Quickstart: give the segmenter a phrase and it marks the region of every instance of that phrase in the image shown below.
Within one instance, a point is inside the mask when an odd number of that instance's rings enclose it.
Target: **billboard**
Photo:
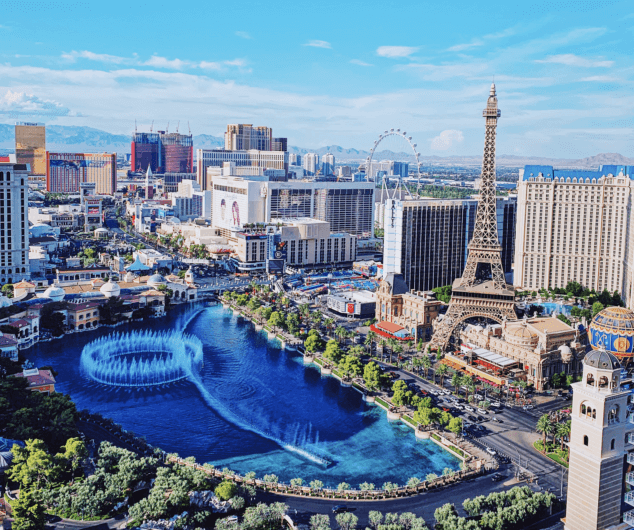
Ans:
[[[288,245],[288,241],[281,241],[281,234],[273,234],[268,236],[269,240],[269,259],[274,259],[286,261],[287,259]]]
[[[214,198],[213,213],[215,227],[216,226],[227,229],[240,229],[245,222],[246,224],[248,217],[248,200],[246,195],[239,194],[228,192],[216,192],[213,193]]]

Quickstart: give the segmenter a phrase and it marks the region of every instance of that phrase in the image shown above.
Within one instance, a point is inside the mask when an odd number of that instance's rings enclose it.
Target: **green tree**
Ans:
[[[323,482],[319,480],[314,480],[309,483],[311,489],[315,490],[319,490],[323,488]]]
[[[332,339],[327,343],[323,356],[323,357],[332,363],[332,364],[337,365],[341,359],[342,353],[336,340]]]
[[[347,329],[342,326],[338,326],[335,330],[335,334],[337,337],[340,344],[341,342],[343,337],[344,339],[347,334]]]
[[[291,486],[296,487],[298,488],[302,486],[303,482],[303,479],[299,478],[292,478],[290,482]]]
[[[329,530],[331,529],[329,516],[324,514],[315,514],[310,517],[310,530]]]
[[[61,470],[53,458],[48,452],[46,445],[42,440],[36,439],[30,439],[25,442],[25,447],[14,445],[11,451],[14,457],[12,465],[7,473],[10,479],[20,484],[20,490],[24,490],[41,489],[45,484],[49,484],[59,476]]]
[[[339,367],[345,378],[353,378],[359,376],[363,371],[363,366],[360,360],[356,357],[352,355],[347,355],[339,362]]]
[[[559,314],[557,317],[559,320],[570,326],[571,325],[571,321],[563,314]]]
[[[11,527],[15,530],[44,530],[46,524],[45,513],[45,508],[39,498],[37,491],[33,491],[26,489],[21,489],[19,499],[12,504],[14,520]]]
[[[235,483],[231,481],[227,480],[223,480],[214,490],[215,495],[221,500],[225,501],[231,499],[236,495],[237,491],[237,487]]]
[[[342,492],[350,490],[351,487],[349,483],[344,482],[340,482],[337,487],[337,491]]]
[[[68,438],[64,447],[64,452],[57,456],[68,462],[72,472],[76,472],[81,466],[88,455],[88,451],[83,441],[79,438]]]
[[[378,511],[373,510],[369,512],[369,520],[371,525],[374,529],[378,529],[378,526],[382,523],[383,519],[383,515],[382,513]]]
[[[600,302],[598,301],[592,304],[592,317],[596,316],[599,312],[603,310],[605,306]]]
[[[461,433],[462,431],[463,424],[463,420],[461,418],[457,417],[452,417],[454,418],[451,418],[446,428],[448,431],[453,433],[457,435]]]
[[[279,327],[281,326],[284,321],[279,311],[275,311],[273,312],[272,312],[268,319],[268,324],[272,327],[274,331]]]
[[[370,362],[364,366],[363,376],[364,382],[367,388],[371,391],[376,391],[380,388],[381,378],[381,373],[378,366],[375,362]]]
[[[376,340],[376,334],[373,330],[369,330],[364,341],[364,345],[368,348],[368,351],[371,351],[373,342]]]
[[[350,512],[338,513],[335,518],[341,530],[354,530],[358,522],[358,517]]]
[[[323,342],[318,335],[309,335],[305,341],[304,344],[306,351],[313,353],[323,348]]]
[[[436,373],[440,378],[440,386],[444,388],[444,380],[445,376],[449,373],[449,369],[447,365],[440,363],[436,369]]]
[[[543,442],[544,452],[546,449],[546,442],[547,436],[553,432],[553,426],[549,417],[548,414],[543,414],[538,420],[536,427],[536,431],[543,434]]]
[[[407,487],[411,488],[415,488],[421,482],[419,478],[415,477],[411,477],[408,481],[407,483]]]

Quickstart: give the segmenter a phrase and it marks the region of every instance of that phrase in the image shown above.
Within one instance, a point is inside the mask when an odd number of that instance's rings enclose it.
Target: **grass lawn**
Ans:
[[[558,452],[549,452],[543,453],[543,445],[541,440],[537,440],[533,445],[535,449],[549,458],[555,462],[567,468],[569,467],[568,463],[565,458],[561,456]],[[549,447],[553,444],[547,444],[547,448],[551,448]]]

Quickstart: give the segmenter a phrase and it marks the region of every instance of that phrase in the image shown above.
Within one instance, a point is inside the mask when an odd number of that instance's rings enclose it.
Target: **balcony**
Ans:
[[[628,484],[633,485],[634,485],[634,472],[628,472],[626,475],[625,479]]]
[[[627,454],[627,462],[630,464],[634,464],[634,452]]]
[[[627,434],[627,442],[631,444],[634,444],[634,433],[631,432]]]
[[[630,510],[630,511],[624,513],[623,517],[623,521],[631,526],[634,526],[634,510]]]
[[[628,504],[632,506],[634,506],[634,491],[627,492],[624,498],[624,501]]]

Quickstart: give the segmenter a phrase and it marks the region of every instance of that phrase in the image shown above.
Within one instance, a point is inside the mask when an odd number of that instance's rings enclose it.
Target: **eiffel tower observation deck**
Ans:
[[[431,344],[432,348],[446,348],[454,332],[463,321],[472,318],[479,318],[501,322],[505,319],[516,319],[514,298],[515,294],[513,286],[506,283],[501,260],[501,247],[499,243],[496,213],[496,186],[495,146],[497,121],[501,115],[498,105],[495,84],[492,84],[486,107],[482,113],[485,120],[485,140],[479,199],[473,236],[468,246],[468,257],[462,276],[454,281],[452,288],[452,296],[449,307],[443,318],[436,321]]]

